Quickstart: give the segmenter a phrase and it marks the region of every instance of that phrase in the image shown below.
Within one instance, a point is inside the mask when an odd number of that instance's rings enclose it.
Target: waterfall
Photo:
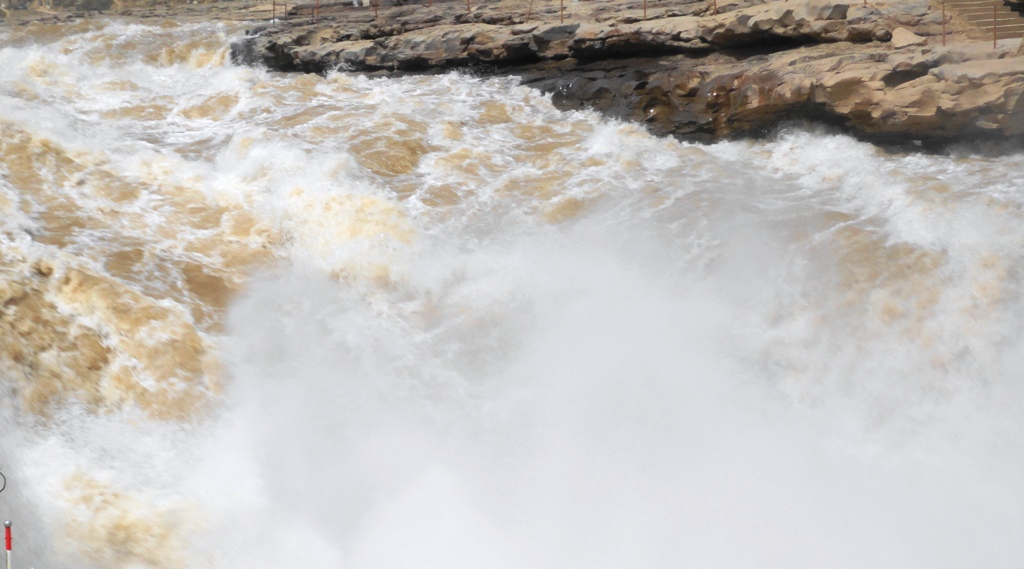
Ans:
[[[348,74],[290,75],[230,64],[227,45],[243,31],[234,24],[145,24],[111,19],[0,29],[0,468],[10,483],[0,497],[0,516],[14,520],[16,564],[24,567],[596,568],[725,567],[1018,567],[1024,553],[1024,405],[1021,270],[1024,253],[1024,154],[1014,148],[954,148],[942,154],[887,151],[819,126],[792,123],[765,140],[690,145],[585,111],[566,113],[515,80],[454,73],[385,79]]]

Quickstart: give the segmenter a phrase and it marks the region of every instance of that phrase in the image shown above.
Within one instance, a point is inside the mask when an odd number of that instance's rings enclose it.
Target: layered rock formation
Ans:
[[[941,47],[942,18],[923,0],[910,0],[869,6],[825,0],[796,0],[720,5],[718,14],[705,3],[691,3],[640,21],[636,10],[599,13],[568,21],[528,21],[525,13],[485,8],[452,13],[451,8],[397,7],[375,20],[370,13],[356,9],[319,24],[300,23],[255,29],[234,51],[238,59],[261,60],[274,69],[315,72],[339,69],[375,73],[404,73],[472,67],[479,73],[518,74],[525,83],[554,94],[554,102],[562,108],[593,107],[617,118],[645,121],[655,133],[707,138],[760,133],[789,118],[806,117],[841,124],[864,138],[942,140],[965,136],[1012,136],[1024,133],[1024,59],[1016,56],[1016,44],[996,47],[959,38]]]
[[[1024,133],[1024,60],[1007,49],[984,49],[980,46],[918,47],[894,50],[888,44],[861,46],[838,43],[767,55],[757,55],[740,59],[712,58],[696,62],[679,57],[663,58],[660,68],[636,70],[628,61],[583,66],[576,77],[560,77],[556,65],[550,72],[526,77],[528,83],[554,93],[555,102],[564,107],[592,106],[621,118],[648,122],[655,133],[710,137],[757,134],[789,118],[809,118],[840,124],[864,138],[882,141],[906,140],[945,141],[966,136],[1013,136]]]
[[[740,7],[733,5],[719,8],[734,10],[709,16],[705,3],[687,5],[691,14],[640,21],[631,14],[604,21],[528,22],[525,14],[496,14],[489,17],[471,13],[447,16],[424,7],[407,7],[378,22],[364,22],[365,18],[347,18],[340,23],[256,29],[260,57],[274,68],[319,72],[327,69],[413,71],[484,64],[506,66],[567,59],[586,61],[641,55],[701,54],[733,48],[760,46],[776,50],[798,45],[841,41],[860,42],[887,41],[898,21],[876,8],[853,6],[828,0],[806,0],[799,2],[780,1]],[[928,12],[926,6],[911,20],[920,26]]]

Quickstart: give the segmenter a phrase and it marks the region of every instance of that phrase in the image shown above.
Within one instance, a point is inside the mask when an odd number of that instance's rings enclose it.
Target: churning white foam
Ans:
[[[157,28],[116,23],[92,26],[69,38],[0,48],[0,122],[66,153],[85,173],[109,172],[140,193],[122,204],[104,196],[99,177],[33,191],[0,178],[5,253],[78,263],[101,272],[110,242],[129,237],[148,248],[140,273],[171,288],[181,286],[168,263],[199,263],[246,290],[228,308],[226,332],[189,319],[186,300],[158,299],[216,347],[227,385],[207,415],[159,421],[130,407],[95,413],[69,400],[47,417],[30,416],[13,402],[4,406],[1,464],[13,483],[0,502],[18,522],[21,556],[30,566],[381,567],[1016,567],[1024,556],[1024,394],[1018,377],[1022,356],[1020,154],[992,157],[889,154],[841,135],[810,129],[782,132],[773,140],[700,146],[652,138],[639,127],[607,121],[590,112],[559,113],[546,98],[507,79],[484,80],[459,74],[386,80],[347,75],[291,76],[228,66],[213,39],[226,30],[209,26]],[[78,231],[63,247],[36,242],[43,221],[34,203],[57,195],[110,224],[104,231]],[[264,252],[274,263],[232,265],[227,245]],[[222,217],[207,227],[185,223],[212,210]],[[166,51],[171,41],[185,41],[192,51]]]

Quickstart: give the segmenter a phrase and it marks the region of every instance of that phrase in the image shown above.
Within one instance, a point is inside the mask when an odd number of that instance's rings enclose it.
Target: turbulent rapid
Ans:
[[[590,112],[560,113],[545,96],[513,81],[460,74],[383,79],[350,74],[288,75],[230,64],[227,47],[243,28],[210,24],[144,24],[100,19],[73,24],[0,27],[0,464],[10,484],[0,496],[0,517],[14,521],[16,568],[394,568],[1020,568],[1024,552],[1024,153],[1015,148],[954,149],[944,155],[889,152],[813,126],[786,127],[768,140],[699,145],[652,137],[640,126],[613,122]]]

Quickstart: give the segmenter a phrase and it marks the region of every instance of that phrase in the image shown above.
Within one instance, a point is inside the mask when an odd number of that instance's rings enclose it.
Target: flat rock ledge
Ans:
[[[956,33],[942,47],[940,15],[923,0],[905,0],[882,4],[842,3],[829,0],[797,0],[760,3],[720,3],[715,14],[705,2],[688,4],[643,21],[632,11],[609,12],[597,18],[561,21],[527,21],[524,11],[452,10],[457,4],[391,7],[385,20],[357,8],[317,23],[306,20],[256,28],[232,48],[235,61],[263,62],[274,70],[324,73],[338,69],[383,75],[432,72],[462,68],[484,75],[516,75],[529,85],[553,94],[553,101],[561,109],[592,108],[619,119],[644,122],[653,133],[702,140],[765,134],[786,120],[809,119],[839,125],[861,138],[881,142],[922,141],[939,144],[967,138],[998,138],[1024,135],[1024,58],[1014,40],[998,44],[971,41]]]

